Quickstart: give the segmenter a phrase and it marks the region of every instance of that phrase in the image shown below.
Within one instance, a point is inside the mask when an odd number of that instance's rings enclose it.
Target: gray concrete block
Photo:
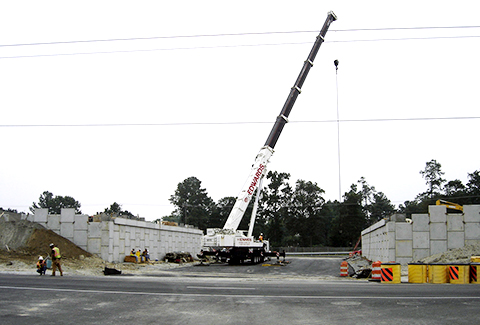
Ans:
[[[397,240],[396,245],[396,256],[398,260],[398,257],[407,257],[411,259],[413,254],[413,251],[412,240]]]
[[[447,241],[445,240],[431,240],[430,245],[430,255],[432,255],[445,252],[446,250],[447,252]]]
[[[430,219],[428,214],[413,214],[412,217],[412,227],[414,232],[417,231],[421,232],[424,231],[429,231],[429,225]]]
[[[89,238],[101,238],[102,231],[103,227],[103,223],[99,222],[92,222],[88,224],[88,234]]]
[[[35,209],[34,214],[34,221],[39,223],[43,223],[47,222],[48,210],[49,209],[45,209],[41,208],[42,209]]]
[[[396,232],[396,240],[412,240],[412,225],[408,223],[401,223],[397,222],[396,225],[395,234]]]
[[[459,214],[451,214],[447,215],[447,231],[462,231],[464,230],[464,226],[463,215]]]
[[[465,224],[465,239],[468,240],[480,240],[480,222],[475,222],[473,223],[469,222]]]
[[[415,249],[414,247],[413,251],[413,255],[412,260],[415,261],[422,259],[426,257],[430,256],[430,249]]]
[[[73,238],[73,242],[78,246],[79,246],[84,249],[86,249],[88,240],[87,235],[87,230],[74,230]]]
[[[73,223],[61,223],[60,228],[60,235],[70,240],[71,241],[73,241],[74,229]]]
[[[414,232],[413,235],[413,249],[427,249],[427,251],[430,247],[430,232],[426,231],[422,232]]]
[[[74,229],[77,230],[85,230],[85,232],[88,228],[88,216],[86,215],[75,215]]]
[[[61,222],[64,223],[73,223],[75,219],[75,209],[71,208],[62,208],[61,211]]]
[[[101,256],[101,239],[97,238],[89,238],[87,241],[87,251],[93,254],[98,254],[96,255]]]
[[[430,226],[430,239],[433,240],[446,240],[447,238],[447,233],[446,224],[444,223],[431,223]]]
[[[446,222],[446,206],[440,205],[438,206],[429,206],[430,223],[431,222]]]
[[[47,228],[52,230],[57,233],[60,233],[60,215],[50,215],[48,218],[47,224]]]
[[[465,235],[463,231],[462,232],[458,232],[450,231],[449,233],[448,231],[447,245],[447,249],[454,249],[464,247],[465,243]]]
[[[464,221],[467,222],[480,222],[480,205],[466,205],[463,207],[464,217]]]

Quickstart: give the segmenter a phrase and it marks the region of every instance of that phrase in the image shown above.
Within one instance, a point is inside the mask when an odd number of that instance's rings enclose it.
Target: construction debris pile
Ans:
[[[183,263],[192,262],[194,261],[193,258],[190,253],[186,252],[170,252],[172,253],[167,253],[164,258],[165,262],[176,263]]]

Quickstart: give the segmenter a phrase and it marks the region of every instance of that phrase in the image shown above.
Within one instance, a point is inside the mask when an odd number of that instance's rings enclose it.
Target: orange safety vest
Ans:
[[[52,249],[54,252],[53,258],[56,259],[60,259],[61,257],[60,251],[58,247],[55,247]]]

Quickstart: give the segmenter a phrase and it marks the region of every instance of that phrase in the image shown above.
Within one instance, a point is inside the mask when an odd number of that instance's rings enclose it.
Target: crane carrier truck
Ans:
[[[328,30],[331,23],[338,18],[333,12],[329,12],[325,22],[306,60],[294,85],[291,90],[285,103],[264,145],[257,155],[246,182],[237,198],[235,203],[223,228],[210,228],[202,239],[202,251],[199,257],[207,255],[216,257],[225,262],[232,264],[238,264],[247,262],[256,263],[263,262],[266,257],[277,256],[285,256],[285,252],[271,252],[268,241],[262,238],[256,239],[252,235],[263,179],[266,174],[266,167],[274,151],[275,145],[285,125],[288,121],[288,117],[306,78]],[[237,229],[256,191],[255,200],[249,226],[248,232],[245,236],[245,231]]]

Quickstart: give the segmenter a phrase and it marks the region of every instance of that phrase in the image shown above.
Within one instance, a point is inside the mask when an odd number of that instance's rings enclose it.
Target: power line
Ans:
[[[28,46],[51,45],[63,45],[67,44],[90,43],[110,42],[129,41],[140,41],[149,40],[170,39],[192,38],[213,37],[221,37],[244,36],[272,35],[281,34],[317,33],[318,33],[318,30],[310,30],[308,31],[284,31],[262,32],[227,33],[211,34],[181,35],[161,36],[143,37],[121,38],[100,39],[84,40],[59,41],[47,42],[26,43],[6,44],[0,44],[0,47],[13,47]],[[425,30],[448,29],[467,29],[480,28],[480,26],[438,26],[434,27],[398,27],[376,28],[362,28],[356,29],[330,30],[333,32],[348,32],[371,31],[384,31],[407,30]]]
[[[311,44],[311,42],[291,42],[287,43],[269,43],[228,45],[203,46],[187,47],[164,48],[156,49],[115,50],[111,51],[82,52],[66,53],[41,54],[6,56],[0,57],[0,59],[8,59],[31,58],[44,57],[67,56],[85,55],[104,54],[130,53],[141,52],[167,51],[190,50],[214,49],[223,48],[254,47],[267,46],[277,46],[296,45]],[[463,35],[461,36],[440,36],[418,37],[392,38],[362,39],[324,41],[327,43],[344,43],[367,42],[403,41],[428,40],[442,40],[440,39],[448,40],[457,39],[480,38],[480,35]],[[1,46],[10,46],[8,45],[0,45]]]
[[[152,126],[190,126],[197,125],[201,126],[224,125],[236,125],[267,124],[272,124],[272,121],[265,122],[259,121],[252,121],[248,122],[184,122],[162,123],[116,123],[84,124],[12,124],[10,125],[6,124],[0,125],[0,128],[11,128],[18,127],[16,128],[39,127],[121,127]],[[435,117],[413,118],[390,118],[368,119],[321,120],[301,121],[289,121],[290,125],[292,123],[353,123],[376,122],[396,122],[419,121],[463,120],[480,119],[480,116],[472,116],[470,117]]]

